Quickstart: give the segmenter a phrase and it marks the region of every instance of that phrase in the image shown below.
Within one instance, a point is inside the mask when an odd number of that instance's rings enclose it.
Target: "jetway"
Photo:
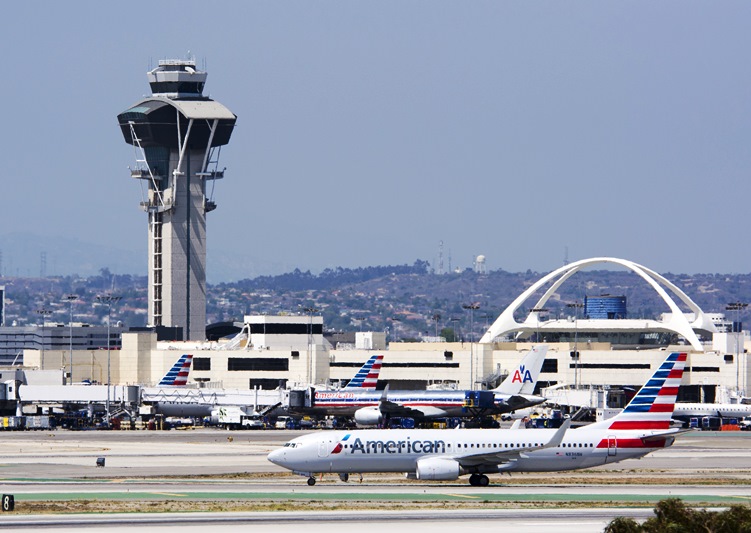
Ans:
[[[245,390],[239,389],[168,387],[144,387],[141,392],[140,404],[152,407],[153,414],[162,414],[166,416],[180,416],[201,417],[210,416],[212,410],[218,407],[247,407],[256,412],[271,412],[269,408],[278,409],[288,404],[289,391],[280,389],[266,390],[260,388]]]
[[[140,386],[104,385],[74,385],[70,386],[56,385],[20,385],[18,389],[18,400],[24,404],[79,404],[84,405],[94,403],[106,403],[109,399],[110,403],[122,403],[136,405],[140,402]]]

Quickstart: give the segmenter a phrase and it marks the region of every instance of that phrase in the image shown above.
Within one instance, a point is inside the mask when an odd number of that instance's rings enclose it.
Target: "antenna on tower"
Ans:
[[[444,274],[443,252],[443,242],[442,239],[439,243],[439,248],[438,263],[437,274],[442,275]]]
[[[568,246],[566,245],[564,248],[564,255],[563,264],[564,266],[569,264]]]
[[[47,267],[47,255],[45,251],[40,252],[40,278],[44,278],[46,277]]]

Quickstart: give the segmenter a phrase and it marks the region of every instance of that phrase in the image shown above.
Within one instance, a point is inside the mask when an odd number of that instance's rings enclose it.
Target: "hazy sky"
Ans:
[[[45,236],[72,236],[93,244],[112,243],[146,259],[146,215],[139,207],[141,187],[127,172],[135,153],[123,140],[115,117],[149,92],[145,72],[160,59],[192,56],[210,72],[205,92],[238,115],[237,127],[221,158],[227,177],[216,184],[217,210],[208,215],[209,280],[223,262],[243,266],[248,276],[286,271],[436,261],[440,240],[444,243],[444,266],[470,267],[474,255],[485,254],[489,269],[549,271],[561,265],[567,248],[569,261],[603,255],[630,259],[661,272],[748,272],[751,264],[747,209],[751,179],[751,2],[638,1],[616,2],[404,1],[197,2],[182,0],[151,2],[12,2],[5,5],[0,30],[3,54],[2,99],[3,202],[0,235],[22,232]]]

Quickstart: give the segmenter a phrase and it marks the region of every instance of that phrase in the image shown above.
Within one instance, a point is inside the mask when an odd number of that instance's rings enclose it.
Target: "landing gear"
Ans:
[[[349,473],[339,473],[339,477],[342,482],[348,482],[349,478]]]
[[[485,487],[489,485],[489,479],[487,475],[475,473],[470,475],[469,482],[471,486],[478,486]]]
[[[309,486],[313,486],[316,484],[316,480],[315,477],[312,476],[308,478],[307,483]]]

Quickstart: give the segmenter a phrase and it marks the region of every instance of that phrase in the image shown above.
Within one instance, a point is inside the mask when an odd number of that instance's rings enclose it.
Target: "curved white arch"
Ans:
[[[523,323],[519,323],[514,318],[514,314],[535,292],[551,281],[556,280],[536,303],[533,309],[541,309],[562,284],[574,274],[586,267],[602,263],[611,263],[620,265],[634,272],[647,282],[670,308],[672,314],[668,321],[656,323],[659,328],[680,334],[698,351],[704,350],[693,328],[715,332],[716,330],[712,322],[703,312],[683,291],[659,274],[639,264],[619,258],[601,257],[577,261],[564,266],[546,275],[527,289],[506,308],[491,326],[479,342],[489,342],[501,335],[530,328],[539,327],[539,311],[531,311]],[[684,314],[666,291],[665,287],[677,297],[694,313],[694,320],[690,323]]]

